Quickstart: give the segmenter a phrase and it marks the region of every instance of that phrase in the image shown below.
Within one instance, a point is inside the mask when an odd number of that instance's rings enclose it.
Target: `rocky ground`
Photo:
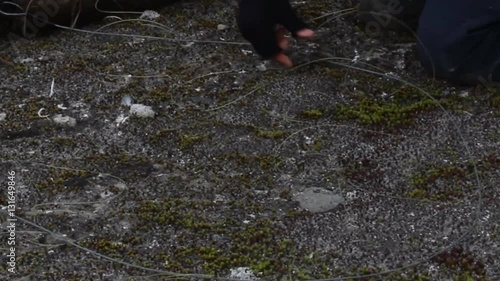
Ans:
[[[259,278],[263,280],[500,280],[500,252],[500,150],[500,91],[488,85],[465,89],[429,78],[418,65],[412,36],[391,34],[367,38],[354,13],[339,17],[323,15],[356,6],[353,1],[321,0],[293,4],[317,32],[317,39],[295,43],[290,51],[297,68],[286,70],[272,63],[262,64],[238,33],[234,17],[236,6],[232,0],[185,1],[166,7],[154,21],[138,21],[139,14],[117,14],[78,30],[57,30],[29,41],[1,39],[0,166],[3,190],[0,204],[7,205],[8,171],[15,171],[16,201],[16,273],[9,280],[141,280],[241,278]],[[9,276],[6,254],[2,255],[0,276]],[[3,230],[1,249],[8,253],[8,233]],[[7,225],[5,207],[1,208],[3,225]],[[147,106],[145,112],[132,103]]]

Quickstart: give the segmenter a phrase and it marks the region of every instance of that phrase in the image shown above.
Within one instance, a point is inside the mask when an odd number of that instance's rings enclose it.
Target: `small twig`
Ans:
[[[1,63],[8,66],[14,67],[14,63],[12,63],[12,62],[0,57],[0,63]]]

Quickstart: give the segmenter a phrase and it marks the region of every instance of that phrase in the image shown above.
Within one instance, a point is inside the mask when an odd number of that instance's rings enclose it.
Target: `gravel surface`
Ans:
[[[76,30],[57,30],[29,41],[10,42],[1,38],[0,93],[0,169],[2,180],[2,233],[1,280],[94,280],[145,280],[230,278],[244,280],[299,280],[322,279],[346,280],[357,275],[363,280],[500,280],[500,186],[500,90],[484,85],[473,88],[462,88],[429,78],[419,66],[411,36],[391,33],[367,38],[354,13],[335,18],[325,14],[354,7],[356,2],[334,0],[293,3],[318,34],[314,40],[294,42],[289,52],[297,67],[289,70],[270,62],[263,64],[239,35],[235,22],[235,0],[184,1],[164,8],[153,21],[120,21],[114,16]],[[16,201],[16,275],[9,274],[7,192],[8,172],[15,171]],[[140,15],[114,15],[127,19],[138,19]],[[91,34],[85,31],[97,31],[110,34]]]

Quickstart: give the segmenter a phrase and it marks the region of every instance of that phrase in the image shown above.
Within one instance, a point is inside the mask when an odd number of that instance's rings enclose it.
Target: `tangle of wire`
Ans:
[[[376,273],[362,275],[341,277],[328,279],[315,279],[309,281],[335,281],[357,279],[361,279],[386,275],[409,269],[430,260],[451,249],[464,240],[474,232],[482,210],[482,192],[483,188],[476,165],[474,162],[474,175],[478,185],[478,198],[477,207],[474,214],[474,221],[468,230],[451,243],[428,256],[408,265]],[[17,219],[40,230],[53,235],[61,240],[65,243],[107,260],[127,266],[150,272],[158,273],[180,278],[188,278],[193,277],[203,279],[209,279],[235,281],[240,279],[217,277],[208,275],[194,274],[180,274],[168,271],[156,269],[135,265],[116,259],[107,256],[77,244],[69,239],[46,228],[36,224],[21,217],[16,216]],[[151,36],[93,31],[74,28],[75,20],[70,27],[47,21],[47,24],[60,29],[95,35],[124,37],[154,40],[161,40],[174,43],[183,42],[188,42],[210,44],[241,45],[249,45],[249,43],[243,42],[234,42],[207,40],[201,40],[179,39]],[[302,64],[293,68],[291,71],[307,65],[323,61],[327,61],[332,64],[353,69],[388,78],[399,82],[418,90],[426,95],[434,101],[437,101],[434,97],[415,84],[404,80],[396,76],[384,74],[355,66],[332,61],[339,58],[324,58]],[[471,156],[472,154],[463,134],[462,134],[459,126],[454,122],[454,126],[462,141],[467,154]],[[26,11],[23,13],[11,13],[0,10],[0,14],[7,16],[36,16]],[[98,8],[98,0],[95,4],[96,10],[105,13],[119,13],[142,14],[142,12],[131,12],[105,11]],[[2,3],[13,5],[22,10],[20,6],[11,2],[6,1]],[[346,15],[352,13],[351,9],[339,15]],[[415,35],[415,33],[408,27],[404,23],[400,22],[402,24]],[[449,115],[442,105],[438,103],[439,107]],[[336,14],[333,13],[316,18],[317,19]],[[418,41],[418,36],[414,36]]]
[[[72,25],[68,26],[61,25],[47,20],[46,24],[50,26],[65,30],[78,32],[87,34],[107,36],[111,36],[133,38],[139,39],[158,40],[174,43],[187,43],[212,44],[235,45],[251,45],[246,42],[235,42],[225,41],[205,40],[181,39],[153,36],[132,34],[128,34],[108,32],[94,31],[75,28],[76,21],[73,20]],[[23,26],[23,35],[25,35],[26,29],[25,31],[26,26],[27,16],[31,16],[38,19],[43,20],[41,17],[25,11],[22,13],[12,13],[4,11],[0,9],[0,15],[9,16],[9,17],[16,16],[25,16],[25,20]],[[2,4],[8,4],[13,5],[18,8],[22,10],[22,7],[15,3],[6,1]],[[101,12],[112,13],[116,12],[108,12],[101,10],[97,10]],[[141,14],[143,12],[136,12]]]

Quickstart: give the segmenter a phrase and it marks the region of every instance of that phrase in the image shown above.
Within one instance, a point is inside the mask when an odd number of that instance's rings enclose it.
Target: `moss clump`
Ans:
[[[405,195],[408,197],[414,199],[420,199],[418,200],[424,199],[428,197],[428,193],[426,190],[418,188],[417,188],[410,191]]]
[[[191,148],[196,144],[201,142],[207,139],[208,137],[208,135],[187,135],[181,134],[180,136],[179,149],[182,150],[186,150]]]
[[[303,17],[307,20],[313,19],[318,17],[323,16],[324,11],[328,11],[332,9],[333,8],[331,2],[327,1],[313,1],[309,3],[306,4],[308,5],[298,5],[297,8],[297,12]],[[329,18],[325,18],[326,21]]]
[[[178,129],[163,129],[161,130],[160,130],[155,134],[149,137],[149,141],[153,143],[156,143],[161,142],[166,138],[168,138],[171,134],[175,133]]]
[[[234,160],[240,165],[246,166],[253,165],[256,161],[260,167],[260,168],[265,169],[269,169],[274,167],[279,162],[279,158],[273,155],[254,154],[234,153],[228,153],[221,156],[225,160]]]
[[[500,97],[495,97],[491,99],[490,102],[491,107],[495,108],[496,109],[500,109]]]
[[[75,140],[71,138],[61,137],[57,137],[52,139],[52,142],[57,145],[60,146],[68,147],[69,146],[75,146],[76,144]]]
[[[178,243],[166,257],[163,253],[159,259],[167,262],[165,268],[181,272],[192,272],[194,268],[203,268],[205,274],[224,275],[231,267],[248,266],[263,276],[275,276],[277,272],[286,272],[287,268],[282,258],[290,254],[293,245],[292,241],[285,241],[277,239],[279,230],[273,226],[272,219],[267,218],[254,220],[248,223],[243,223],[228,217],[222,220],[209,219],[207,209],[221,207],[212,201],[192,201],[181,198],[164,198],[156,201],[142,201],[128,216],[141,220],[144,230],[167,225],[176,229],[177,233],[183,233],[176,242]],[[196,238],[201,236],[212,237],[216,235],[225,240],[225,243],[215,242],[209,239],[204,245],[196,245]],[[238,203],[227,202],[226,207],[234,206]],[[250,205],[247,210],[253,211]]]
[[[331,77],[337,80],[341,80],[345,78],[349,70],[348,70],[344,68],[332,68],[328,67],[324,69],[323,68],[323,73],[330,77]]]
[[[279,194],[280,198],[288,200],[291,200],[292,198],[292,192],[290,188],[285,188],[281,190]]]
[[[39,96],[41,97],[36,97],[28,99],[23,107],[16,106],[12,106],[12,112],[11,110],[12,117],[23,121],[40,120],[40,116],[38,115],[39,111],[41,115],[50,114],[54,114],[62,112],[55,104],[46,98]],[[44,110],[40,112],[43,107]]]
[[[324,114],[323,110],[319,109],[311,109],[303,111],[300,115],[304,118],[309,119],[319,119],[323,117],[324,115]]]
[[[441,201],[455,200],[462,197],[464,188],[469,188],[465,183],[469,167],[461,167],[448,164],[426,168],[428,169],[410,177],[410,184],[412,185],[413,189],[405,194],[410,198],[422,200]]]
[[[137,256],[137,252],[130,247],[130,245],[117,241],[112,241],[106,238],[100,237],[101,238],[96,238],[88,240],[84,242],[84,246],[95,249],[98,252],[106,255],[112,257],[119,258],[125,256],[129,257],[133,257]]]
[[[397,127],[406,125],[410,125],[413,121],[415,115],[420,112],[437,108],[437,103],[431,100],[425,100],[408,105],[404,105],[391,102],[392,103],[384,103],[376,102],[370,99],[365,98],[356,105],[354,106],[348,106],[342,105],[338,108],[336,116],[341,120],[354,120],[364,125],[381,125],[391,127]]]
[[[481,260],[476,258],[473,254],[469,252],[464,250],[461,246],[457,246],[452,249],[437,256],[432,259],[433,262],[454,271],[458,271],[458,273],[453,280],[460,281],[464,281],[475,280],[484,281],[488,280],[486,274],[485,265]]]
[[[167,87],[160,87],[149,92],[146,96],[146,98],[156,102],[166,102],[171,101],[171,95],[169,92],[169,88]]]
[[[322,139],[317,139],[310,143],[305,145],[304,149],[319,151],[323,148],[323,143]]]
[[[239,266],[246,264],[260,276],[267,276],[279,274],[280,272],[287,271],[287,267],[283,262],[282,258],[291,252],[290,242],[276,241],[276,237],[279,231],[273,227],[270,219],[261,219],[245,226],[245,227],[236,232],[231,232],[231,239],[233,242],[230,248],[231,256]]]
[[[277,139],[282,138],[286,136],[286,132],[282,130],[265,130],[257,128],[256,130],[256,134],[258,137],[270,139]]]
[[[134,211],[134,216],[144,222],[143,226],[146,230],[153,224],[165,225],[166,224],[180,228],[184,228],[197,233],[204,231],[213,231],[223,224],[223,222],[213,223],[204,218],[204,213],[205,209],[214,207],[216,204],[211,201],[203,200],[192,201],[180,198],[167,197],[157,201],[151,201],[147,200],[140,202],[139,206]]]
[[[192,27],[197,28],[204,28],[216,30],[218,23],[213,21],[214,20],[203,19],[205,18],[198,18],[192,25]]]
[[[89,172],[81,170],[65,170],[50,168],[47,172],[47,178],[40,182],[35,185],[38,190],[45,192],[54,193],[63,190],[67,188],[80,188],[82,184],[77,184],[85,182],[85,179],[91,176]]]
[[[148,176],[153,171],[153,165],[148,157],[140,155],[131,155],[124,153],[119,153],[113,154],[109,153],[101,154],[100,153],[87,156],[83,160],[88,170],[97,170],[102,173],[109,173],[123,180],[132,180],[130,181],[141,179]]]
[[[80,72],[86,69],[87,67],[87,61],[86,63],[84,59],[78,57],[74,57],[74,58],[66,62],[64,66],[63,67],[64,69],[69,71]]]
[[[260,167],[263,169],[268,169],[272,168],[278,163],[278,159],[276,156],[270,155],[261,155],[256,159],[258,159]]]
[[[37,250],[34,250],[30,251],[22,252],[22,254],[18,256],[18,258],[17,262],[18,262],[24,265],[29,265],[35,268],[42,266],[44,260],[46,260],[46,252],[44,253],[43,251]],[[28,272],[30,271],[28,268]],[[5,270],[7,270],[6,267]]]
[[[486,155],[485,155],[481,161],[482,162],[478,163],[478,168],[482,169],[483,170],[495,170],[500,169],[500,155],[499,155],[495,153],[490,153]]]
[[[490,106],[494,109],[493,113],[496,117],[500,117],[500,97],[495,97],[490,100]]]
[[[23,73],[28,71],[28,66],[24,64],[17,64],[14,66],[14,70],[18,72],[22,72]]]
[[[434,183],[438,180],[460,180],[464,179],[466,175],[466,171],[462,168],[455,166],[446,164],[448,165],[442,165],[431,168],[428,170],[412,177],[411,180],[412,185],[418,188],[425,188]]]

